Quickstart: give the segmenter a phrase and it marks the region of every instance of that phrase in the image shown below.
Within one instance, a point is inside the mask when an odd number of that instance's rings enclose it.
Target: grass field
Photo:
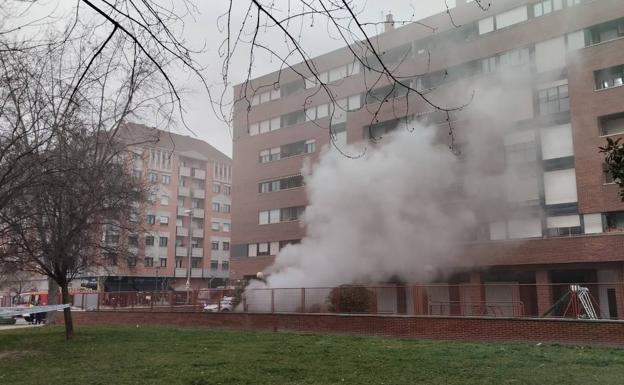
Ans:
[[[309,384],[622,384],[624,380],[624,350],[613,349],[503,344],[436,342],[376,338],[223,331],[145,327],[84,327],[78,329],[74,340],[65,342],[62,328],[56,327],[0,331],[0,384],[85,384],[89,385],[104,384]]]

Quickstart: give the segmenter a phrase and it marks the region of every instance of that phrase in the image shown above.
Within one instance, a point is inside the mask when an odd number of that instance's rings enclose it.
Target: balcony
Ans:
[[[193,189],[192,193],[192,197],[195,198],[201,199],[205,199],[205,190],[201,189]]]
[[[179,166],[179,175],[185,177],[190,177],[191,175],[191,169],[188,167],[181,166],[180,168]]]
[[[206,176],[206,172],[203,170],[198,169],[194,169],[193,172],[193,178],[201,180],[205,180]]]
[[[191,277],[194,278],[202,278],[203,274],[203,269],[201,268],[192,268],[191,271]]]
[[[196,218],[204,218],[204,210],[202,209],[195,208],[193,209],[192,210],[192,216]]]
[[[174,276],[177,277],[186,277],[187,273],[187,269],[185,268],[176,268],[174,272]]]
[[[192,257],[201,258],[203,257],[203,248],[192,248]]]
[[[190,189],[187,187],[182,186],[178,186],[178,195],[181,196],[190,196]]]
[[[176,247],[176,257],[187,257],[188,255],[188,249],[185,247]]]
[[[198,228],[193,228],[192,231],[192,237],[197,238],[203,238],[204,236],[204,229]]]
[[[183,227],[177,227],[176,230],[176,235],[179,236],[188,236],[188,229]]]

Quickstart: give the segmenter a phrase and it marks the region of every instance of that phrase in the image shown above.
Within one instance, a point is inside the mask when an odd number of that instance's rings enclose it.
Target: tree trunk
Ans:
[[[73,328],[73,322],[71,312],[71,308],[64,308],[64,319],[66,335],[66,339],[68,340],[72,338],[74,329]],[[68,283],[61,284],[62,300],[63,304],[70,304],[71,300],[68,288]]]
[[[59,304],[58,298],[59,286],[57,282],[53,278],[48,278],[48,305],[55,305]],[[46,324],[51,325],[56,323],[56,316],[57,312],[53,311],[46,314]]]

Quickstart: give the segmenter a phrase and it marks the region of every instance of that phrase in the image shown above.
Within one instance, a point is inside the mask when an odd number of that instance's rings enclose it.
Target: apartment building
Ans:
[[[230,251],[232,174],[231,159],[204,141],[188,136],[162,131],[139,124],[127,123],[123,135],[129,142],[134,144],[132,166],[134,175],[150,184],[149,204],[140,210],[145,226],[145,232],[140,234],[125,234],[109,229],[105,232],[105,242],[126,245],[133,256],[126,258],[110,258],[105,266],[95,275],[101,290],[113,291],[162,290],[185,290],[188,277],[193,289],[223,286],[229,277],[229,255]]]
[[[610,316],[624,315],[624,290],[613,282],[624,282],[624,205],[618,198],[617,186],[603,173],[603,156],[597,151],[607,137],[620,137],[624,132],[624,11],[621,0],[547,0],[543,1],[499,0],[484,11],[471,0],[456,0],[451,19],[445,12],[413,24],[389,29],[375,38],[384,63],[400,74],[421,74],[410,79],[411,86],[425,92],[434,92],[455,103],[454,96],[468,84],[486,83],[504,68],[518,74],[518,87],[506,90],[503,96],[513,107],[505,118],[516,128],[512,134],[500,138],[501,163],[526,162],[536,165],[510,197],[510,209],[533,213],[501,220],[489,219],[466,246],[466,269],[450,279],[448,283],[480,285],[498,282],[545,285],[553,283],[603,283],[596,295]],[[300,169],[308,159],[314,161],[330,139],[326,128],[333,103],[318,87],[303,64],[296,66],[297,73],[309,74],[306,80],[290,69],[255,78],[247,90],[255,89],[249,113],[245,101],[239,102],[234,119],[233,194],[231,275],[233,279],[251,278],[259,271],[269,272],[275,256],[284,245],[300,241],[306,232],[298,220],[307,203]],[[383,81],[368,82],[369,71],[361,67],[346,47],[313,59],[322,80],[329,82],[341,108],[331,121],[337,144],[362,142],[397,128],[399,116],[413,116],[431,125],[439,125],[443,136],[448,130],[447,117],[411,94],[409,103],[380,103],[388,99],[405,100],[407,91]],[[542,314],[558,296],[547,285],[530,295],[520,285],[515,293],[487,293],[482,288],[474,298],[481,299],[490,295],[503,300],[519,297],[536,314]],[[469,138],[471,122],[457,116],[455,123],[459,144]],[[447,301],[462,297],[449,289],[438,294]],[[373,124],[370,111],[377,103],[379,111]],[[243,95],[243,84],[235,87],[235,95]],[[421,24],[437,27],[435,34]]]

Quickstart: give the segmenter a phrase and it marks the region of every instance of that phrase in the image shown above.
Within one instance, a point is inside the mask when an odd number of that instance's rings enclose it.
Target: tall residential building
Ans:
[[[536,215],[488,222],[477,238],[466,246],[466,252],[477,266],[453,277],[453,284],[471,283],[512,282],[520,286],[510,293],[481,293],[479,298],[495,295],[500,300],[522,299],[532,313],[543,313],[558,296],[547,288],[537,293],[528,293],[521,284],[578,283],[605,283],[596,294],[603,310],[611,315],[624,314],[624,293],[620,286],[607,284],[624,281],[624,205],[618,198],[617,186],[603,173],[604,156],[597,151],[607,137],[620,137],[624,132],[624,10],[622,0],[547,0],[543,1],[503,0],[493,2],[485,12],[471,0],[457,0],[452,12],[452,21],[445,12],[403,27],[389,28],[374,40],[385,64],[402,74],[423,74],[406,81],[421,91],[450,95],[468,83],[487,83],[503,70],[510,70],[520,78],[515,89],[505,89],[501,97],[514,107],[505,118],[516,125],[516,132],[498,141],[505,153],[500,162],[533,162],[536,166],[514,198],[516,206],[528,207]],[[253,79],[246,93],[253,96],[249,113],[245,100],[237,104],[234,126],[233,222],[231,272],[232,279],[248,278],[268,268],[283,245],[301,240],[305,233],[297,218],[307,204],[300,168],[309,157],[313,162],[329,141],[327,127],[331,103],[325,92],[320,92],[305,65]],[[337,143],[356,143],[397,128],[397,116],[416,116],[447,131],[446,119],[413,94],[409,103],[381,103],[376,123],[371,124],[371,114],[384,99],[402,101],[407,92],[383,79],[377,82],[363,81],[372,74],[361,66],[346,47],[312,59],[321,79],[329,83],[342,112],[332,119]],[[438,295],[449,302],[460,295],[450,289]],[[453,123],[458,132],[471,123],[459,119]],[[243,95],[242,84],[234,88],[235,95]],[[435,34],[423,24],[437,27]],[[367,62],[375,67],[373,57]]]
[[[134,155],[132,165],[134,175],[152,185],[148,206],[141,210],[145,225],[145,232],[138,234],[121,234],[117,231],[105,231],[106,242],[127,244],[130,252],[137,256],[126,259],[111,258],[97,277],[101,288],[110,291],[161,290],[174,289],[184,291],[190,268],[190,282],[193,289],[221,286],[225,284],[229,275],[231,191],[232,174],[231,159],[204,141],[186,136],[159,130],[138,124],[127,123],[123,134],[129,143],[136,144],[131,148]]]

